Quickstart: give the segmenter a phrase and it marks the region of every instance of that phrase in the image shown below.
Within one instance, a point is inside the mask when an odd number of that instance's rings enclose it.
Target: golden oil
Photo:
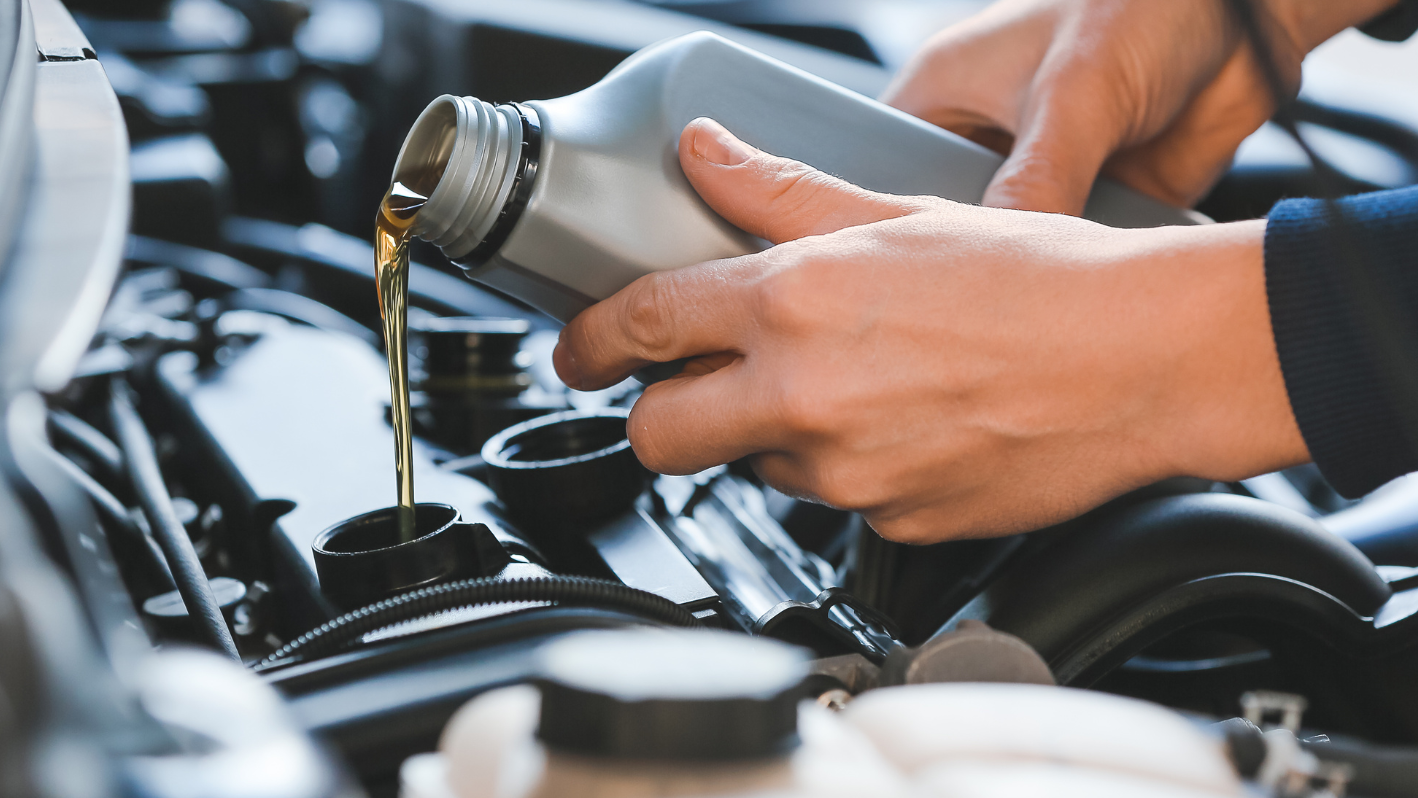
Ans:
[[[375,249],[375,274],[384,338],[388,360],[391,391],[391,419],[394,435],[398,517],[400,541],[409,541],[415,538],[414,494],[412,464],[412,434],[407,353],[407,308],[409,264],[408,243],[414,217],[428,199],[396,181],[382,198],[376,220]]]

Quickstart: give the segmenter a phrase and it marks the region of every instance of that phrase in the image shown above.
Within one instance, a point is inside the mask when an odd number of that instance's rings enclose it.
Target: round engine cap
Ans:
[[[592,530],[596,525],[631,509],[652,476],[635,455],[625,432],[629,409],[612,407],[586,411],[574,410],[550,414],[514,425],[492,436],[483,446],[482,456],[487,465],[489,484],[513,518],[527,532]]]
[[[542,651],[541,709],[538,738],[552,749],[589,756],[645,760],[724,760],[766,758],[785,754],[797,745],[797,708],[808,659],[802,650],[777,641],[720,631],[625,630],[576,633],[548,645]]]

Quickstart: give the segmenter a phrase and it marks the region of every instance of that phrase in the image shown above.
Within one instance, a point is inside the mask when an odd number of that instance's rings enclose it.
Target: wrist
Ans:
[[[1157,379],[1165,386],[1159,399],[1155,444],[1167,475],[1184,475],[1232,481],[1309,461],[1309,455],[1290,406],[1271,327],[1263,254],[1265,223],[1261,221],[1167,229],[1145,239],[1140,265],[1170,298],[1161,312],[1154,346],[1161,354]]]

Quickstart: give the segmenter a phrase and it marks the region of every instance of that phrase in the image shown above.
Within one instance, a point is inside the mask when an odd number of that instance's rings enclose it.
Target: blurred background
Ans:
[[[370,241],[373,217],[407,128],[431,99],[446,92],[500,102],[558,97],[592,85],[631,53],[658,41],[704,28],[867,95],[877,95],[927,37],[986,5],[971,0],[68,0],[83,37],[66,36],[56,0],[32,0],[50,107],[69,72],[101,79],[89,58],[97,57],[122,106],[105,142],[131,141],[132,237],[122,230],[123,204],[96,190],[0,192],[0,215],[21,196],[45,223],[15,229],[40,243],[0,264],[1,394],[33,391],[29,348],[47,358],[62,322],[82,333],[69,343],[73,367],[17,402],[0,449],[0,522],[0,796],[31,794],[9,785],[30,761],[44,784],[72,785],[97,768],[75,741],[87,738],[116,757],[182,749],[207,754],[207,740],[194,732],[163,738],[130,702],[96,700],[114,674],[164,699],[165,725],[240,736],[254,727],[242,720],[263,707],[238,685],[259,682],[237,667],[230,683],[196,665],[159,669],[143,659],[191,631],[180,614],[173,633],[146,606],[160,588],[125,589],[94,530],[109,529],[131,566],[149,555],[122,455],[98,430],[111,415],[110,380],[132,380],[179,520],[209,573],[250,590],[231,602],[231,628],[248,659],[263,656],[297,634],[310,580],[285,589],[271,578],[283,538],[268,533],[296,503],[252,490],[227,455],[234,448],[261,453],[260,468],[316,480],[331,472],[324,449],[267,445],[388,392],[377,347]],[[461,648],[405,654],[315,666],[280,686],[303,725],[337,747],[374,795],[393,795],[400,757],[430,748],[448,715],[468,695],[507,675],[473,623]],[[1366,720],[1418,702],[1406,661],[1382,678],[1336,670],[1326,649],[1267,647],[1234,635],[1164,640],[1092,686],[1224,717],[1237,713],[1236,696],[1255,685],[1308,693],[1315,724],[1399,742],[1416,738]],[[854,516],[765,491],[753,494],[802,555],[898,625],[907,644],[920,644],[1010,564],[1034,552],[1021,538],[906,548],[880,540]],[[1350,30],[1311,54],[1294,114],[1314,149],[1343,174],[1330,190],[1352,192],[1418,183],[1418,42],[1384,43]],[[628,394],[566,397],[548,366],[554,323],[472,286],[432,248],[415,248],[411,304],[424,316],[517,316],[526,322],[501,365],[533,371],[542,396],[509,400],[494,429],[459,429],[440,468],[475,479],[482,440],[502,426],[569,405],[629,403]],[[1288,507],[1350,536],[1403,592],[1418,584],[1418,479],[1394,482],[1381,513],[1344,501],[1308,466],[1231,485],[1187,484],[1167,490],[1241,493]],[[1261,216],[1281,197],[1320,193],[1318,176],[1295,142],[1269,124],[1244,143],[1233,167],[1199,209],[1220,221]],[[235,390],[204,417],[191,410],[199,379],[175,389],[152,376],[160,357],[190,354],[206,376],[239,373]],[[52,160],[122,160],[119,145],[105,151],[61,113],[35,128]],[[44,495],[39,479],[9,461],[17,441],[48,457],[48,434],[74,459]],[[358,348],[364,366],[321,373],[286,393],[278,382],[320,360],[337,338]],[[297,365],[273,378],[231,367],[262,334]],[[130,794],[186,796],[203,772],[215,795],[262,795],[230,785],[232,769],[173,770],[172,791]],[[62,602],[35,588],[35,574],[70,575],[87,612],[62,615]],[[55,704],[50,742],[22,745],[43,701]],[[88,504],[71,498],[104,483],[120,494],[96,505],[104,520],[72,516]],[[364,502],[357,483],[338,476],[318,486],[341,501]],[[1051,594],[1040,602],[1050,630],[1066,627],[1068,603]],[[14,552],[37,541],[69,569],[63,573],[42,556],[23,564]],[[303,326],[221,327],[255,312]],[[292,779],[254,765],[245,775],[269,775],[273,795],[292,795]],[[104,647],[105,663],[81,655],[90,625]],[[59,173],[55,164],[37,158],[32,186]],[[259,410],[261,401],[280,401],[286,428]],[[98,795],[102,790],[63,786],[41,794]],[[123,195],[122,169],[106,168],[107,184]],[[10,479],[25,486],[26,512],[9,492]],[[1102,581],[1080,580],[1079,595],[1091,596]],[[458,655],[478,649],[482,672]],[[1284,575],[1284,547],[1267,545]],[[1349,535],[1334,519],[1354,509]],[[29,507],[45,527],[28,535]],[[109,223],[108,239],[80,228]],[[95,300],[117,281],[106,311]],[[131,633],[157,630],[128,649]],[[1207,548],[1177,536],[1188,553]],[[1380,579],[1356,554],[1364,578]],[[342,426],[325,443],[347,443]]]
[[[975,0],[397,0],[72,0],[69,5],[122,99],[131,138],[136,201],[133,232],[210,248],[221,242],[223,222],[233,214],[297,224],[315,223],[365,239],[401,140],[418,111],[438,93],[471,94],[496,103],[567,95],[596,81],[628,54],[656,40],[707,27],[867,94],[876,94],[926,37],[987,5]],[[1316,149],[1344,172],[1352,190],[1406,185],[1418,177],[1418,42],[1385,43],[1350,30],[1318,49],[1307,61],[1298,117]],[[1246,142],[1231,173],[1199,208],[1220,220],[1259,216],[1281,197],[1318,191],[1303,155],[1279,130],[1269,125]],[[441,259],[425,251],[421,259],[436,265]]]

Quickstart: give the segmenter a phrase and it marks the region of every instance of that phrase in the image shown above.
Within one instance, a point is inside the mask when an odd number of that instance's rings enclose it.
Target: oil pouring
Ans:
[[[408,244],[412,222],[427,198],[396,180],[386,193],[380,204],[376,220],[375,251],[375,274],[391,387],[391,421],[394,435],[397,495],[397,518],[400,542],[408,542],[416,537],[412,459],[412,432],[407,354],[407,306],[409,265]]]

